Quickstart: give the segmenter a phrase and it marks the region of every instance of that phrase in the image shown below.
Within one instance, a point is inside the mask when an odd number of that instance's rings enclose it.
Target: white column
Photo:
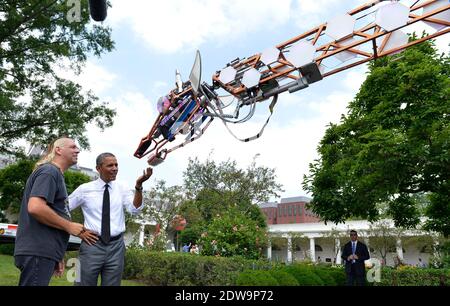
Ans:
[[[268,242],[267,253],[267,259],[270,260],[271,260],[272,256],[272,248],[271,241],[269,238]]]
[[[310,238],[310,258],[312,262],[316,262],[315,253],[315,240],[314,238]]]
[[[439,251],[439,241],[437,237],[433,235],[433,245],[432,256],[436,257],[439,256],[438,249]]]
[[[336,260],[336,264],[339,265],[342,263],[341,252],[341,248],[340,239],[338,238],[336,238],[335,242],[335,246],[337,249],[337,253],[334,254],[337,254]]]
[[[290,235],[288,235],[287,238],[287,263],[292,263],[292,239]]]
[[[140,227],[139,234],[139,240],[138,242],[140,246],[143,246],[144,244],[144,233],[145,225],[141,225]]]
[[[399,259],[403,261],[403,254],[402,243],[401,238],[397,238],[396,244],[396,248],[397,254],[399,258]]]

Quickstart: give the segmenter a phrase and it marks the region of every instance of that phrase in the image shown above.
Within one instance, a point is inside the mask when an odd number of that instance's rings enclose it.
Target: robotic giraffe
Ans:
[[[162,163],[168,154],[199,138],[215,118],[219,118],[238,140],[247,142],[260,137],[268,123],[279,94],[287,91],[291,93],[306,88],[311,84],[329,76],[378,58],[397,53],[409,47],[448,33],[450,29],[450,0],[426,0],[408,1],[391,1],[375,0],[354,9],[289,40],[250,57],[242,59],[238,58],[230,62],[222,69],[213,74],[211,85],[201,81],[201,58],[198,50],[188,81],[183,82],[178,71],[176,71],[176,87],[157,101],[158,115],[149,133],[141,141],[133,156],[141,158],[149,154],[148,162],[152,167]],[[258,134],[250,138],[240,139],[235,136],[228,127],[226,123],[240,123],[249,120],[253,115],[257,103],[271,99],[269,117]],[[418,22],[423,22],[434,28],[435,32],[411,42],[403,30]],[[231,98],[231,102],[227,100],[223,94]]]

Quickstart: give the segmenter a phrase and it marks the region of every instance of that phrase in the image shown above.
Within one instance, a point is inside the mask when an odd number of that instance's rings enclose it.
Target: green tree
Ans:
[[[19,213],[24,190],[26,185],[26,181],[33,171],[36,160],[34,159],[22,159],[0,170],[0,210],[7,211],[12,215]],[[90,177],[77,171],[67,170],[64,174],[68,195],[72,192],[80,185],[90,181]],[[72,219],[78,222],[82,222],[83,219],[80,208],[72,212]],[[4,220],[10,222],[15,222],[18,220]]]
[[[80,21],[69,22],[67,15],[73,7],[67,6],[67,1],[59,0],[30,0],[28,1],[0,1],[0,153],[17,154],[19,148],[13,145],[16,140],[24,139],[33,144],[46,145],[57,136],[66,135],[77,139],[83,148],[89,148],[88,140],[84,134],[88,123],[94,123],[101,129],[111,126],[115,111],[107,107],[107,103],[98,104],[98,98],[90,91],[83,93],[80,85],[57,76],[57,66],[68,61],[72,70],[79,73],[86,61],[88,54],[99,56],[104,52],[112,50],[114,45],[111,39],[111,28],[89,23],[88,0],[81,0],[81,12]]]
[[[66,188],[69,195],[77,188],[82,184],[89,182],[91,180],[89,176],[83,173],[76,171],[69,170],[64,172],[64,176],[65,180]],[[71,211],[71,216],[73,221],[76,222],[80,223],[84,223],[84,218],[80,207]]]
[[[16,214],[19,212],[23,195],[23,192],[25,188],[26,182],[33,170],[36,160],[22,159],[0,170],[0,210],[7,211],[12,214]],[[13,222],[17,220],[7,220]]]
[[[262,167],[257,167],[254,161],[246,170],[239,169],[235,161],[217,163],[209,159],[202,164],[197,159],[190,159],[188,167],[184,174],[184,186],[187,193],[188,200],[181,204],[179,212],[187,219],[187,225],[185,230],[180,233],[180,240],[185,243],[193,242],[210,243],[215,240],[218,245],[224,245],[225,252],[219,252],[221,256],[232,256],[229,254],[236,254],[229,245],[236,243],[231,236],[213,235],[209,242],[200,236],[204,233],[225,226],[224,222],[235,220],[237,213],[242,219],[243,224],[254,223],[254,235],[259,235],[259,231],[265,232],[267,227],[265,217],[256,203],[268,200],[271,195],[275,195],[282,190],[280,185],[276,183],[276,177],[273,169]],[[249,240],[245,248],[249,251],[254,255],[239,254],[245,256],[252,256],[260,253]],[[267,242],[260,240],[259,244],[262,248]],[[212,254],[208,246],[204,246],[207,253]],[[244,230],[243,236],[252,239]],[[251,226],[245,228],[251,231]],[[212,229],[211,224],[215,224]]]
[[[429,217],[426,228],[440,232],[447,236],[450,234],[450,124],[449,116],[450,106],[450,73],[449,56],[439,56],[432,42],[426,42],[405,50],[400,54],[373,61],[369,66],[369,74],[355,98],[348,106],[348,115],[343,115],[340,124],[330,124],[318,148],[320,158],[310,165],[310,174],[304,177],[303,187],[314,196],[310,207],[325,221],[342,222],[351,217],[361,217],[374,221],[380,217],[377,203],[388,203],[387,214],[393,218],[396,226],[411,228],[418,225],[422,201],[414,195],[425,193],[429,201],[424,214]]]
[[[145,205],[141,214],[134,218],[134,222],[140,223],[145,222],[149,223],[154,222],[159,225],[159,233],[154,233],[147,245],[150,249],[162,251],[166,249],[167,243],[170,235],[174,234],[175,230],[173,221],[179,213],[180,204],[184,201],[184,196],[180,187],[176,186],[167,187],[165,181],[158,181],[155,187],[151,187],[150,191],[144,194],[144,203]]]
[[[367,234],[370,238],[369,239],[370,248],[374,249],[374,253],[372,256],[376,257],[380,255],[384,266],[387,262],[387,257],[388,253],[396,252],[397,239],[401,236],[402,230],[396,229],[392,229],[390,221],[386,220],[380,220],[371,224],[370,225]]]
[[[225,192],[233,192],[228,195],[233,195],[238,199],[248,199],[251,203],[256,204],[268,201],[271,196],[279,197],[278,193],[283,191],[282,186],[276,182],[275,170],[270,168],[260,166],[256,166],[255,160],[244,170],[238,168],[236,161],[228,160],[224,162],[218,163],[209,158],[202,164],[197,158],[189,159],[189,163],[187,169],[183,174],[184,178],[184,186],[187,192],[188,198],[196,198],[202,190],[209,190],[214,191],[221,196]]]
[[[334,227],[329,231],[324,233],[320,241],[324,241],[326,243],[334,246],[333,249],[334,250],[333,255],[333,265],[337,262],[338,258],[339,252],[343,247],[348,240],[348,233],[339,230],[335,227]],[[339,244],[335,243],[339,240]]]
[[[258,259],[262,255],[263,251],[267,245],[266,229],[259,227],[256,221],[244,215],[237,209],[231,209],[214,219],[207,225],[198,242],[201,246],[201,254],[212,256],[241,256],[250,259]]]

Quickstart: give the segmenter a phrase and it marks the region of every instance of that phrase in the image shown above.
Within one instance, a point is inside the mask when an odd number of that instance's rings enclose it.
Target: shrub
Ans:
[[[228,258],[222,257],[203,256],[186,253],[179,253],[151,252],[135,248],[131,248],[126,251],[124,274],[124,279],[139,279],[150,285],[183,285],[187,286],[234,285],[240,272],[250,268],[257,269],[267,268],[268,264],[266,261],[255,261],[249,260],[239,257],[232,257]]]
[[[12,243],[10,244],[1,244],[0,247],[0,254],[13,256],[14,254],[14,249],[15,245]]]
[[[239,286],[275,286],[279,285],[277,279],[273,277],[271,271],[255,270],[248,270],[243,272],[242,272],[238,275],[236,283]]]
[[[328,271],[331,277],[333,277],[334,280],[337,286],[342,286],[346,285],[346,274],[344,269],[342,268],[331,267]]]
[[[296,265],[287,266],[282,270],[292,275],[296,279],[300,286],[322,286],[325,284],[324,283],[320,277],[315,274],[309,266],[298,264],[294,264]]]
[[[330,268],[322,267],[315,267],[311,269],[323,282],[325,286],[336,286],[337,284],[336,280],[334,278],[331,274],[330,272]]]
[[[450,286],[450,270],[446,269],[420,269],[412,267],[405,268],[399,269],[392,269],[383,267],[381,275],[381,282],[373,284],[376,286],[438,286],[443,285]]]
[[[280,270],[271,270],[270,272],[271,276],[277,280],[279,286],[298,286],[299,284],[295,277],[288,273],[284,271]]]

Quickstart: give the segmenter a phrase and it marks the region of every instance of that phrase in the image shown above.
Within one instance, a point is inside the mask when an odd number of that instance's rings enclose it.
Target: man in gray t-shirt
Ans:
[[[58,215],[68,220],[72,220],[66,210],[66,200],[68,196],[63,175],[59,169],[54,164],[48,163],[42,165],[35,170],[28,179],[26,185],[22,201],[19,222],[20,225],[17,231],[17,240],[15,246],[15,255],[35,255],[47,258],[59,263],[63,258],[65,253],[70,235],[66,231],[51,227],[41,223],[27,212],[27,208],[30,197],[38,197],[44,199],[49,207],[53,209]]]
[[[44,286],[48,285],[53,274],[61,276],[64,270],[63,258],[68,244],[69,234],[77,236],[84,232],[83,224],[70,222],[70,215],[67,205],[67,193],[64,181],[63,172],[76,163],[79,150],[74,141],[69,138],[59,138],[51,145],[46,155],[37,163],[36,168],[27,181],[22,200],[15,246],[15,264],[21,271],[19,286]]]

